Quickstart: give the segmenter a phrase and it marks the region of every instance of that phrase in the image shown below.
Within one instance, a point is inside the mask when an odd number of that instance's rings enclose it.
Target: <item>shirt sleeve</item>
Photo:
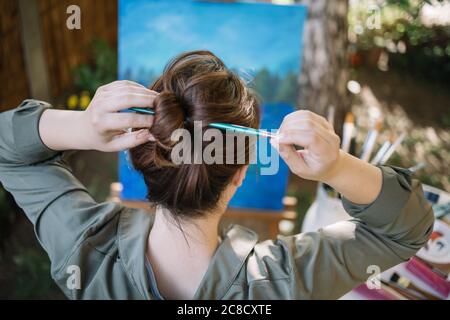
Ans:
[[[408,259],[418,251],[426,242],[431,234],[434,221],[434,217],[431,207],[424,198],[421,184],[416,180],[411,180],[409,170],[391,167],[381,167],[383,175],[382,189],[376,200],[369,205],[357,205],[343,198],[344,208],[353,219],[340,222],[325,227],[315,232],[310,232],[288,237],[279,237],[277,245],[284,250],[292,285],[291,290],[293,298],[326,299],[337,299],[361,283],[366,281],[372,275],[374,270],[384,271]]]
[[[51,150],[44,145],[40,138],[38,128],[40,117],[45,109],[52,107],[48,103],[32,100],[26,100],[18,108],[5,112],[0,113],[0,181],[6,189],[13,195],[15,200],[25,213],[34,226],[38,240],[49,256],[51,263],[51,272],[54,277],[64,266],[66,261],[73,253],[81,242],[114,219],[123,207],[115,203],[96,203],[84,187],[72,174],[64,159],[64,154]],[[116,236],[111,232],[111,237]]]

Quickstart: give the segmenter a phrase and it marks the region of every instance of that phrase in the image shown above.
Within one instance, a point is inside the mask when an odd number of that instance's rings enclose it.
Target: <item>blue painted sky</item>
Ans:
[[[119,9],[119,72],[121,77],[127,69],[136,71],[142,68],[160,73],[170,58],[183,51],[199,49],[211,50],[225,61],[229,67],[251,73],[264,67],[278,74],[284,74],[289,71],[299,72],[303,21],[306,17],[306,9],[301,6],[286,6],[263,4],[236,3],[232,4],[198,2],[187,0],[164,1],[150,0],[120,0]]]

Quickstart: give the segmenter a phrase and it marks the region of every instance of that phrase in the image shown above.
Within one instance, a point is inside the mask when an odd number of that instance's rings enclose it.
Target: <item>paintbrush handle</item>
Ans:
[[[424,300],[416,294],[416,293],[401,286],[394,282],[388,281],[390,282],[386,282],[382,281],[382,283],[386,285],[402,295],[411,300]]]
[[[260,136],[272,138],[276,137],[276,133],[274,133],[264,130],[260,130],[252,128],[225,123],[210,123],[209,126],[213,128],[222,129],[226,130],[230,132],[247,134],[256,136]]]
[[[389,159],[396,150],[398,146],[402,143],[406,135],[404,133],[400,135],[400,136],[390,147],[383,156],[379,163],[380,165],[384,165]]]
[[[388,141],[385,141],[384,143],[376,154],[374,158],[372,159],[371,164],[376,165],[378,165],[381,160],[383,156],[389,148],[391,145],[392,144]]]
[[[413,284],[414,283],[410,283],[408,287],[409,288],[417,292],[425,297],[430,300],[442,300],[442,299],[430,293],[429,293]]]
[[[127,110],[129,110],[134,112],[147,114],[151,115],[155,115],[155,111],[151,109],[147,108],[132,107]]]

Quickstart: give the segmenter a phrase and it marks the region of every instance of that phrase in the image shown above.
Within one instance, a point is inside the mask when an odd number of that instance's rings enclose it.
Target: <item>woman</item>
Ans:
[[[170,157],[174,144],[169,137],[175,129],[185,128],[192,131],[192,121],[202,120],[205,129],[209,122],[227,122],[256,128],[259,122],[258,105],[253,93],[212,53],[205,51],[184,53],[169,64],[150,90],[130,81],[118,81],[98,89],[88,109],[83,112],[54,110],[46,103],[30,100],[24,102],[16,109],[0,114],[0,179],[6,189],[11,192],[34,226],[38,239],[50,257],[52,277],[70,299],[333,299],[338,298],[369,277],[368,266],[375,265],[385,270],[409,258],[426,243],[432,229],[433,214],[423,197],[420,183],[411,180],[407,170],[387,167],[375,167],[339,150],[339,139],[325,119],[309,111],[297,111],[287,116],[280,127],[278,138],[271,141],[294,174],[304,178],[324,182],[341,193],[345,209],[354,219],[333,224],[318,231],[258,243],[255,233],[243,227],[233,226],[220,235],[217,228],[229,201],[245,177],[247,164],[174,164]],[[149,190],[148,199],[156,205],[156,215],[114,203],[96,203],[72,174],[63,159],[63,150],[81,150],[92,149],[108,152],[129,149],[133,166],[142,173]],[[118,112],[131,107],[155,108],[156,116]],[[299,152],[294,146],[304,147]],[[135,129],[124,133],[127,128]]]

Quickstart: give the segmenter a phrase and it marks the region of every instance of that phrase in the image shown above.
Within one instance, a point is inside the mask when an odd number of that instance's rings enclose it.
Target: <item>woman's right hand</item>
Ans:
[[[42,141],[52,150],[95,150],[107,152],[114,152],[132,148],[153,139],[149,130],[153,123],[153,116],[140,114],[132,112],[119,112],[132,107],[140,107],[145,108],[152,107],[157,94],[141,85],[130,81],[116,81],[99,88],[87,109],[82,112],[50,109],[45,111],[41,117],[39,131]],[[127,132],[128,128],[141,130]]]
[[[312,112],[305,110],[300,110],[287,115],[284,119],[278,131],[278,135],[276,139],[270,140],[293,173],[305,179],[320,181],[324,181],[335,171],[341,158],[340,149],[340,140],[333,128],[326,119]],[[296,150],[295,146],[302,147],[302,150]]]
[[[320,181],[329,185],[349,200],[358,204],[368,204],[373,202],[379,194],[382,186],[382,173],[380,169],[347,153],[340,150],[340,140],[329,123],[323,117],[308,111],[300,110],[286,116],[279,130],[279,138],[271,141],[294,174],[306,179]],[[303,147],[303,150],[296,150],[295,146]]]

